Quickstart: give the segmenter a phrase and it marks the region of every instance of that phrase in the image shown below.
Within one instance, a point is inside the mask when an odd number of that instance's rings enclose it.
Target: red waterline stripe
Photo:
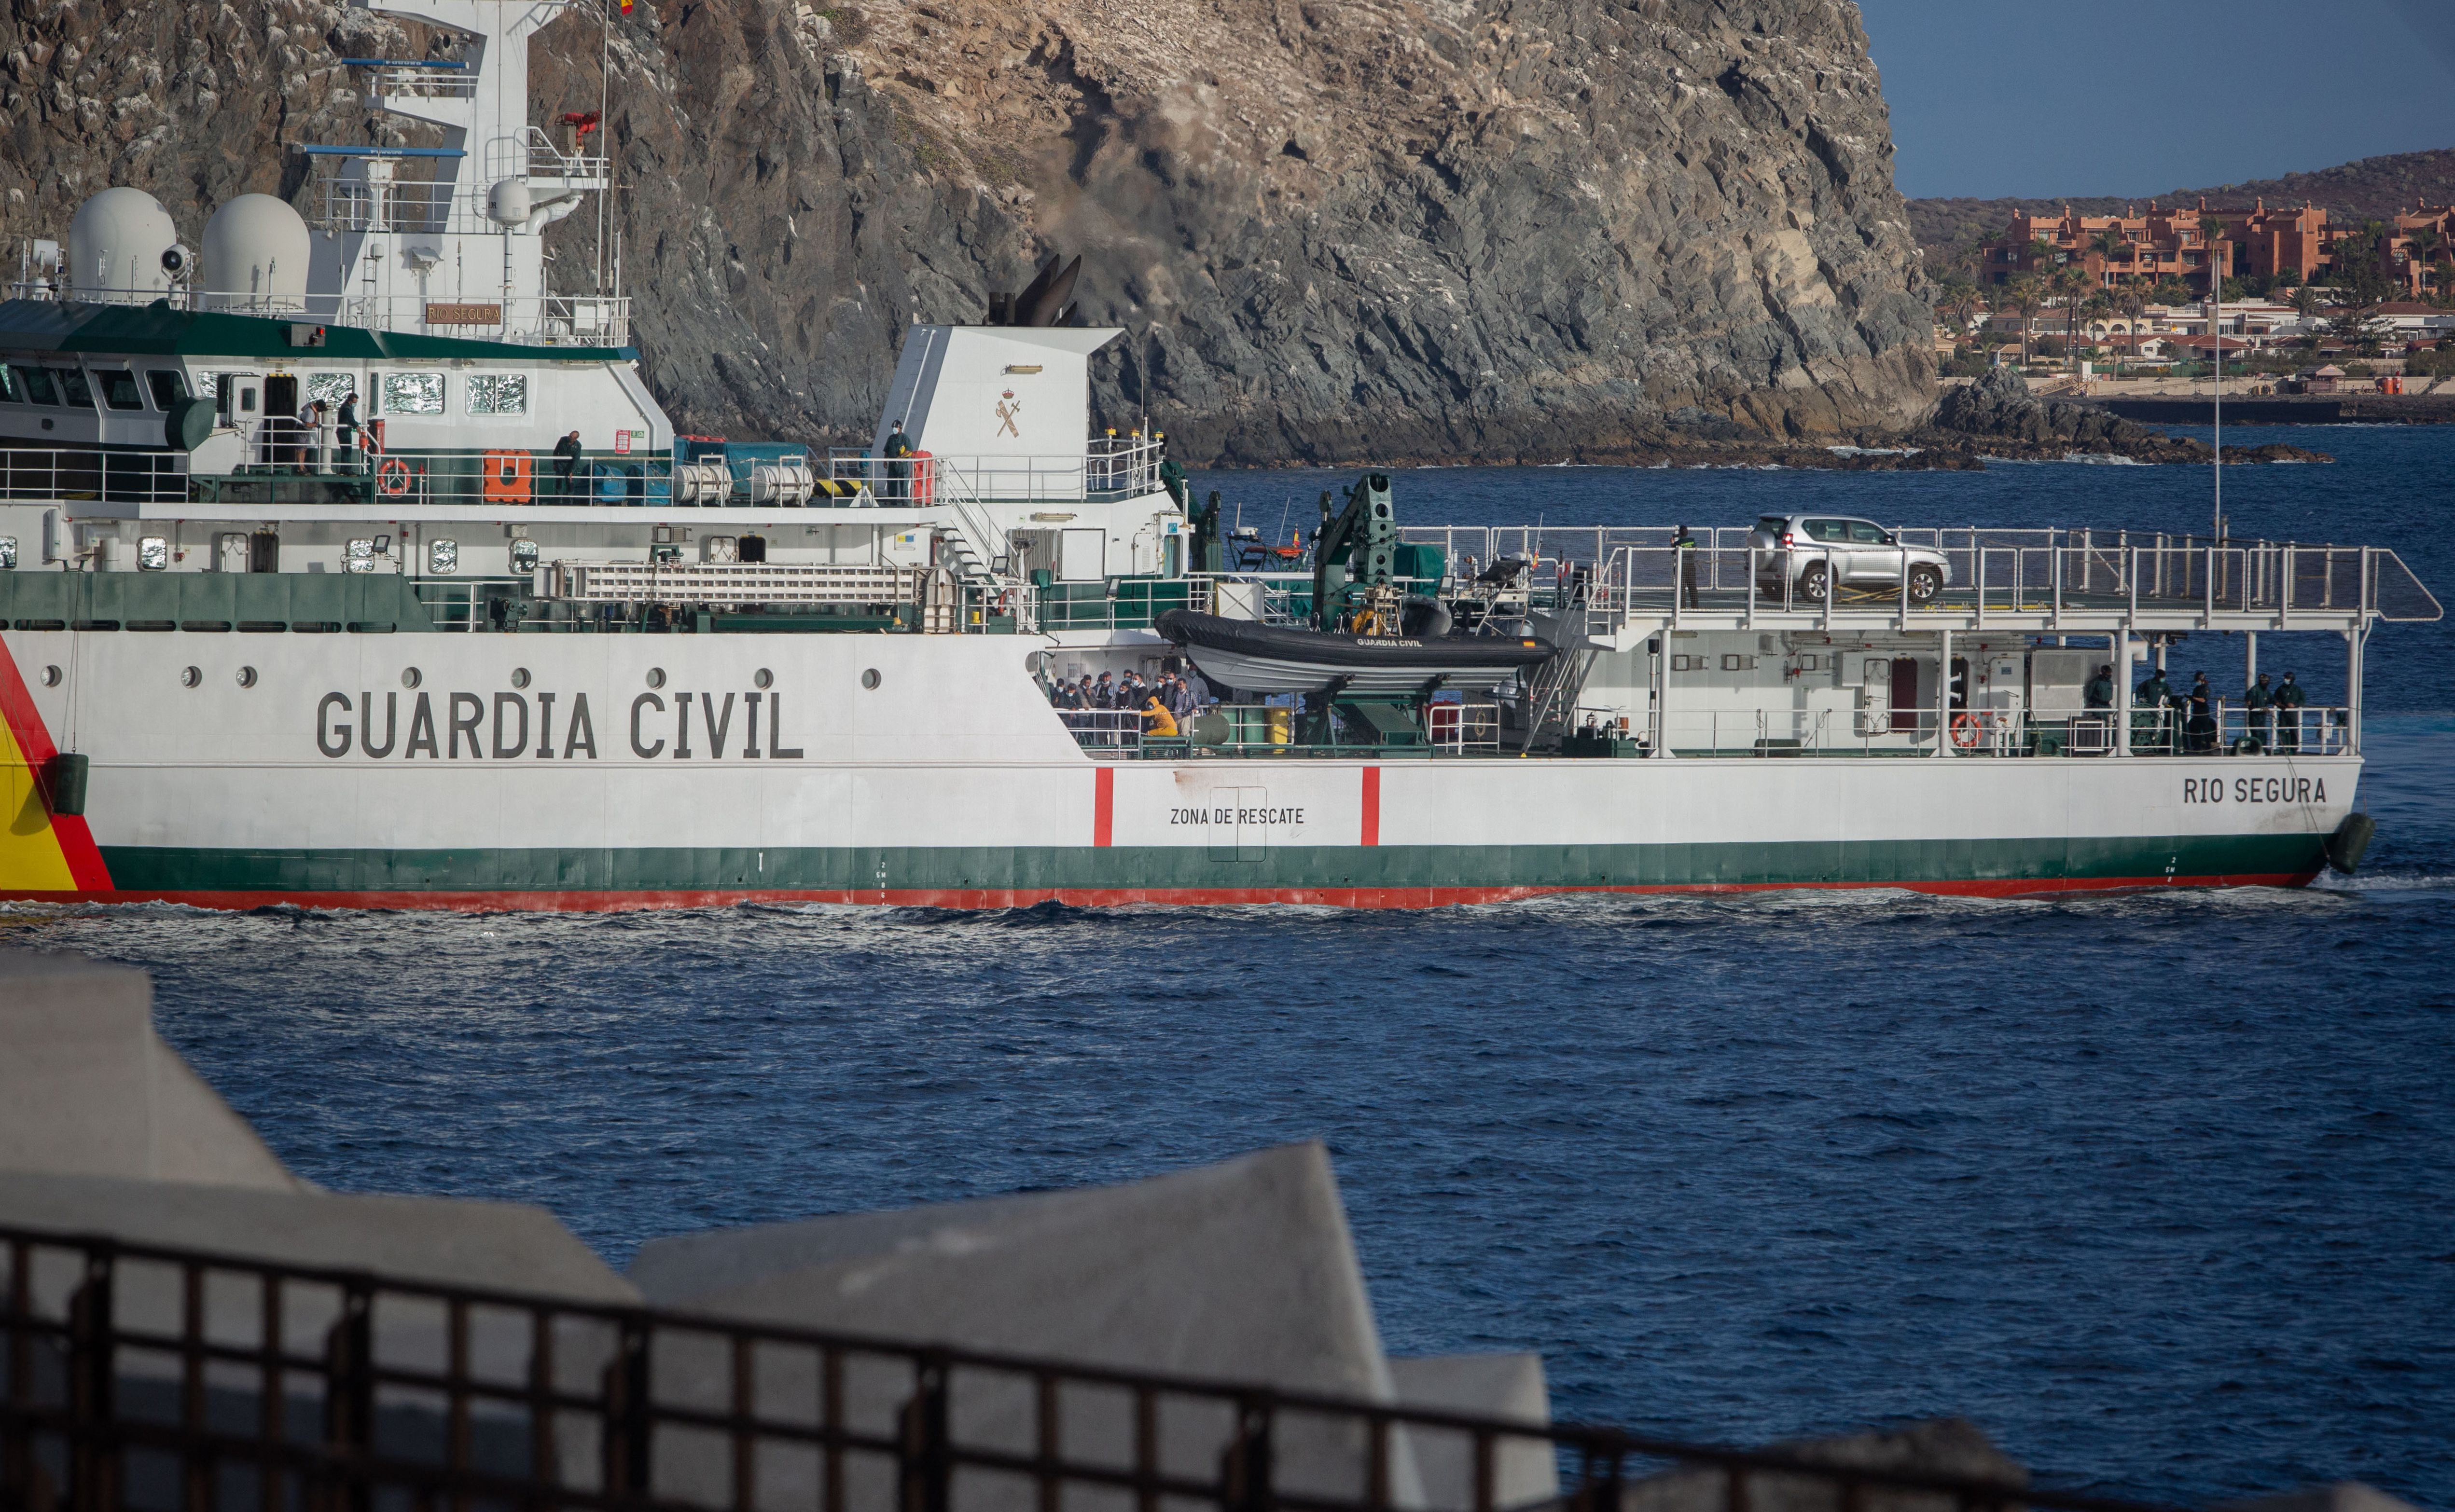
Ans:
[[[48,811],[50,800],[47,767],[57,753],[5,640],[0,640],[0,717],[5,717],[20,753],[34,775]],[[51,814],[50,822],[71,877],[81,892],[101,892],[111,889],[111,878],[84,816]]]
[[[1360,845],[1367,847],[1378,847],[1380,838],[1381,769],[1376,766],[1366,766],[1361,769],[1362,794],[1361,809],[1362,813]]]
[[[1100,848],[1112,847],[1115,771],[1112,767],[1102,765],[1095,770],[1095,807],[1093,830],[1093,845]]]
[[[167,902],[210,909],[241,910],[272,906],[453,912],[606,912],[731,906],[745,903],[876,905],[976,910],[1021,908],[1052,901],[1075,906],[1293,904],[1363,909],[1410,909],[1500,902],[1570,894],[1653,895],[1748,894],[1789,890],[1853,891],[1889,889],[1938,896],[1995,897],[2244,886],[2300,887],[2315,878],[2315,870],[2302,873],[2074,878],[1791,883],[1301,888],[1164,888],[916,889],[578,891],[91,891],[14,894],[10,900],[59,904]]]

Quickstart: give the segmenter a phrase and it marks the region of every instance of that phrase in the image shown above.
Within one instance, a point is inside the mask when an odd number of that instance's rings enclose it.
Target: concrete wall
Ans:
[[[185,1182],[291,1193],[311,1189],[286,1170],[258,1136],[155,1033],[151,1022],[151,981],[144,972],[63,954],[0,951],[0,1169]]]

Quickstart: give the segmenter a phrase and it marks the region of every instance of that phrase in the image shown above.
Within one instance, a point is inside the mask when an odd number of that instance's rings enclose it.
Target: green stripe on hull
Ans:
[[[2211,837],[1488,847],[1404,846],[1273,849],[1245,860],[1201,848],[990,847],[777,849],[217,850],[123,846],[102,848],[115,890],[133,893],[300,893],[1017,890],[1517,889],[2056,882],[2132,878],[2303,876],[2323,865],[2323,837],[2307,834]]]

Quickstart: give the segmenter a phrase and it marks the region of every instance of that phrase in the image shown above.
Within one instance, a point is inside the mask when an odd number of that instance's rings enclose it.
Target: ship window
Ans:
[[[91,410],[94,404],[92,393],[82,371],[74,368],[58,368],[49,370],[56,380],[68,406]]]
[[[26,402],[24,392],[15,374],[6,365],[0,365],[0,402],[16,403]]]
[[[10,370],[16,381],[19,401],[45,406],[57,406],[60,402],[50,373],[40,368],[30,366],[12,366]]]
[[[439,373],[387,373],[381,375],[381,409],[391,414],[440,414],[444,413],[444,375]]]
[[[174,370],[148,370],[146,374],[147,382],[156,409],[168,412],[180,400],[189,396],[184,374]]]
[[[124,369],[98,369],[95,375],[101,385],[106,405],[112,410],[140,410],[145,406],[133,373]]]
[[[14,570],[17,566],[17,539],[12,536],[0,536],[0,571]]]
[[[514,539],[511,545],[511,560],[515,571],[524,573],[532,572],[537,568],[538,560],[538,548],[534,539]]]
[[[472,415],[525,415],[528,411],[528,378],[526,374],[504,373],[480,373],[471,375],[466,382],[466,412]]]
[[[375,538],[353,538],[348,541],[345,554],[346,571],[350,574],[373,574],[375,570],[376,546]]]
[[[429,542],[429,572],[436,575],[450,575],[457,571],[457,549],[456,540],[446,539],[436,539]]]
[[[166,571],[170,565],[170,544],[167,537],[157,536],[140,537],[138,545],[137,563],[141,571]]]
[[[346,372],[322,372],[304,374],[305,400],[309,402],[321,400],[332,410],[336,411],[349,395],[356,391],[355,374]]]

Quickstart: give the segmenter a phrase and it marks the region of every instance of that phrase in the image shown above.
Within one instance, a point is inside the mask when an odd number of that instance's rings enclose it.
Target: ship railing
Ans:
[[[0,498],[22,501],[90,500],[118,503],[171,504],[186,502],[190,495],[190,458],[185,453],[137,453],[92,449],[24,450],[0,448]]]
[[[0,1227],[0,1344],[12,1367],[0,1401],[0,1499],[10,1506],[231,1506],[637,1508],[649,1512],[790,1505],[847,1512],[973,1512],[1031,1502],[1049,1508],[1135,1504],[1182,1512],[1488,1512],[1533,1504],[1596,1509],[1660,1502],[2061,1512],[2166,1512],[2165,1508],[1994,1479],[1677,1441],[1612,1427],[1467,1413],[1391,1401],[503,1288],[452,1283],[12,1224]]]
[[[1053,581],[1036,590],[1037,631],[1147,629],[1159,616],[1175,608],[1208,614],[1214,607],[1214,584],[1207,578],[1123,577],[1074,582]]]
[[[1594,573],[1572,559],[1550,581],[1566,604],[1585,606],[1598,634],[1630,617],[1677,616],[1682,611],[1810,615],[1816,625],[1898,621],[1920,613],[1955,613],[1982,627],[1990,615],[2051,621],[2068,613],[2120,615],[2140,613],[2259,615],[2287,629],[2298,615],[2328,626],[2355,616],[2418,623],[2442,618],[2442,607],[2394,551],[2383,548],[2264,541],[2192,544],[2150,535],[2124,541],[2039,547],[1984,544],[1938,548],[1948,563],[1944,582],[1926,597],[1915,555],[1889,545],[1868,549],[1884,559],[1877,574],[1858,567],[1848,546],[1801,543],[1788,548],[1618,546]]]
[[[246,459],[234,473],[194,476],[195,498],[238,500],[264,495],[279,501],[287,489],[323,500],[344,493],[364,503],[495,508],[538,506],[660,507],[671,502],[671,460],[664,453],[602,451],[583,455],[566,477],[551,449],[512,446],[479,450],[379,451],[340,445],[336,427],[329,421],[319,430],[273,414],[240,431]]]
[[[370,104],[378,109],[386,108],[388,99],[432,100],[475,98],[477,76],[466,64],[423,64],[380,69],[369,87]]]
[[[1117,500],[1157,491],[1162,443],[1137,438],[1094,437],[1082,453],[944,455],[923,453],[900,459],[881,456],[866,449],[840,448],[829,452],[829,475],[836,481],[866,486],[882,504],[897,508],[943,503],[948,495],[970,501],[1065,503]]]
[[[1694,707],[1674,703],[1660,734],[1675,756],[1694,756],[2045,757],[2108,756],[2123,745],[2135,756],[2341,756],[2359,748],[2351,709],[2338,705],[2256,712],[2217,702],[2197,720],[2185,707],[2041,713],[2027,710],[1896,705],[1880,700],[1849,708]],[[1579,710],[1608,727],[1617,723],[1642,740],[1654,737],[1642,714],[1599,707]]]

